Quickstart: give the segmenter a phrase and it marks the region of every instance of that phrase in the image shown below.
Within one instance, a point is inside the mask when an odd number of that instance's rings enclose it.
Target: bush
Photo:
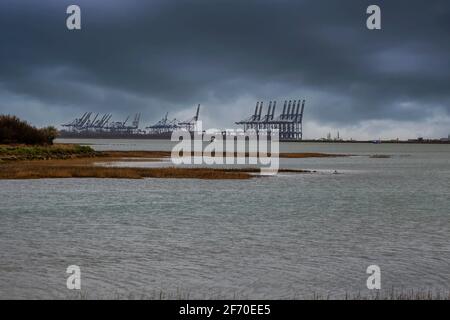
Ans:
[[[44,137],[46,141],[46,144],[53,144],[53,140],[57,137],[58,133],[58,131],[55,127],[51,126],[40,129],[40,130]]]
[[[0,144],[19,144],[42,145],[51,145],[56,137],[58,132],[56,128],[52,127],[48,127],[40,129],[32,126],[26,122],[19,119],[18,117],[9,115],[0,115]]]

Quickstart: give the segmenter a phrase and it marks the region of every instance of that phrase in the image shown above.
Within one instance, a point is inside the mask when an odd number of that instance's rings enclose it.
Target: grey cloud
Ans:
[[[336,126],[354,126],[361,122],[371,120],[420,121],[434,116],[438,112],[450,115],[450,44],[448,40],[450,29],[450,4],[446,0],[424,1],[377,1],[382,9],[382,31],[368,31],[365,27],[365,10],[372,1],[351,0],[341,1],[285,0],[277,1],[199,0],[177,1],[114,1],[102,2],[82,0],[76,2],[82,9],[82,31],[72,32],[65,29],[65,8],[73,1],[7,1],[0,4],[0,39],[3,45],[0,54],[0,89],[13,95],[0,96],[0,111],[13,112],[8,105],[12,96],[21,101],[33,101],[50,109],[67,110],[68,119],[77,111],[115,112],[119,115],[143,111],[149,119],[156,119],[167,110],[178,111],[202,102],[207,108],[210,118],[218,108],[230,108],[230,115],[251,113],[252,105],[232,104],[241,101],[306,97],[308,101],[308,117],[316,122]],[[225,115],[214,122],[228,127],[235,119]]]

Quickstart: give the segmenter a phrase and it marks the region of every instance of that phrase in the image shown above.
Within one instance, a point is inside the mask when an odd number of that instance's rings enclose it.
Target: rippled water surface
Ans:
[[[276,176],[233,181],[179,180],[152,179],[134,180],[99,179],[7,180],[0,181],[0,298],[65,298],[73,295],[66,287],[66,267],[73,264],[82,267],[82,291],[92,298],[159,293],[185,293],[190,298],[310,298],[316,293],[338,296],[347,293],[366,292],[366,267],[373,264],[381,266],[383,288],[450,289],[450,145],[281,144],[280,151],[348,153],[355,156],[342,158],[300,159],[282,160],[282,167],[319,170],[313,174],[280,174]],[[91,141],[98,150],[127,149],[142,150],[170,150],[171,145],[161,141]],[[372,154],[387,154],[390,158],[368,158]],[[335,170],[342,174],[331,174]]]

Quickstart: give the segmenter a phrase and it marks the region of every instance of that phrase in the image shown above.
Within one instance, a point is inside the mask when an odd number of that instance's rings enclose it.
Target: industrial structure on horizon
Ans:
[[[173,131],[178,130],[185,130],[191,132],[194,130],[195,124],[199,119],[200,105],[199,103],[195,115],[191,118],[184,121],[179,121],[176,119],[168,120],[168,113],[159,121],[156,124],[146,127],[148,131],[140,129],[139,126],[141,115],[140,113],[136,114],[131,124],[127,125],[130,115],[123,122],[119,121],[111,121],[112,114],[106,114],[99,118],[98,112],[94,117],[92,112],[86,112],[79,118],[77,118],[70,122],[61,125],[64,129],[60,131],[60,138],[141,138],[145,139],[158,138],[170,138]]]
[[[285,100],[282,113],[277,117],[275,117],[276,101],[270,101],[268,106],[267,113],[263,116],[263,102],[257,102],[254,113],[248,118],[235,123],[244,126],[244,132],[251,131],[255,132],[257,135],[261,131],[269,132],[273,130],[279,130],[279,139],[282,141],[300,141],[303,137],[303,130],[302,126],[304,109],[305,105],[305,100]]]
[[[194,131],[195,125],[199,118],[200,104],[198,104],[197,109],[195,115],[191,119],[184,121],[179,121],[175,118],[171,120],[168,119],[168,111],[165,116],[165,117],[152,126],[146,127],[146,129],[149,129],[149,134],[162,134],[171,133],[177,130],[185,130],[190,132]]]
[[[86,112],[79,118],[77,118],[70,122],[62,125],[64,127],[69,131],[74,132],[97,132],[104,131],[122,133],[138,133],[139,130],[140,114],[141,113],[135,114],[134,119],[130,125],[126,125],[130,117],[129,115],[123,122],[118,121],[114,122],[110,122],[113,114],[106,114],[99,118],[98,112],[91,120],[92,112]]]
[[[130,124],[127,124],[130,118],[130,115],[123,121],[111,121],[112,115],[108,113],[100,117],[98,113],[94,115],[92,112],[86,112],[82,116],[62,125],[64,129],[60,131],[60,138],[119,138],[162,139],[170,139],[173,132],[179,130],[194,132],[196,123],[199,119],[200,107],[199,103],[193,117],[184,121],[180,121],[175,118],[169,120],[167,112],[163,118],[154,124],[146,127],[145,130],[139,128],[141,114],[137,113]],[[282,112],[276,117],[275,112],[277,101],[270,101],[268,105],[267,113],[263,115],[264,102],[257,102],[254,113],[249,118],[236,122],[237,125],[243,125],[244,132],[258,135],[261,134],[271,134],[269,133],[278,129],[280,141],[301,141],[303,137],[303,130],[302,123],[305,104],[306,100],[285,100]],[[227,134],[224,130],[223,134]]]

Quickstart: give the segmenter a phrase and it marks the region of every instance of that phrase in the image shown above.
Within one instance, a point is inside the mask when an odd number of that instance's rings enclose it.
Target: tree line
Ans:
[[[0,144],[18,144],[41,145],[51,145],[56,137],[58,133],[57,129],[51,126],[43,128],[37,128],[13,115],[0,115]]]

